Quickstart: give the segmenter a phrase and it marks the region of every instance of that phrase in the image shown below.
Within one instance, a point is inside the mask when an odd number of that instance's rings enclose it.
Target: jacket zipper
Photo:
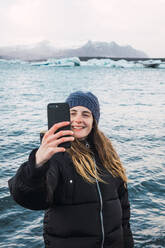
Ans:
[[[104,230],[103,217],[103,202],[100,188],[98,180],[96,179],[97,190],[98,190],[100,201],[100,219],[101,223],[102,237],[101,248],[103,248],[105,236]],[[93,160],[95,164],[95,170],[97,173],[96,163],[95,159],[93,157]]]

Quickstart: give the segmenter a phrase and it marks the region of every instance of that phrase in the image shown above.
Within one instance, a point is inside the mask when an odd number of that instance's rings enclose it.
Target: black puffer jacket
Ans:
[[[121,179],[112,177],[101,165],[97,155],[95,158],[97,165],[102,169],[103,175],[103,179],[108,183],[98,183],[92,184],[87,182],[77,173],[68,152],[55,154],[49,162],[39,168],[35,168],[35,155],[36,149],[30,155],[29,160],[21,166],[14,177],[9,180],[9,187],[12,195],[16,202],[26,208],[34,210],[40,210],[45,209],[44,228],[45,248],[133,248],[133,240],[129,222],[130,214],[130,206],[128,200],[128,193]]]

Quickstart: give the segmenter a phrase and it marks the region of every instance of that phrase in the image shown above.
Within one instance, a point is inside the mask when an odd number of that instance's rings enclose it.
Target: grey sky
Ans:
[[[56,46],[61,46],[78,45],[84,43],[88,40],[99,41],[105,41],[109,42],[114,41],[121,45],[132,45],[134,48],[142,50],[152,57],[165,57],[165,33],[164,29],[165,21],[165,0],[59,0],[0,0],[0,29],[1,31],[0,46],[4,46],[20,44],[29,44],[39,42],[43,40],[51,41]]]

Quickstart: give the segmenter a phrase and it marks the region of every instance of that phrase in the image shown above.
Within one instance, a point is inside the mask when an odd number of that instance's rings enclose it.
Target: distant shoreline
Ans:
[[[87,61],[93,59],[110,59],[116,61],[120,60],[133,61],[135,62],[138,61],[157,60],[162,60],[160,61],[165,62],[165,58],[138,58],[122,57],[99,57],[101,56],[97,57],[98,56],[90,57],[86,56],[80,57],[82,56],[77,56],[80,60],[81,61]],[[40,62],[47,61],[49,59],[59,59],[70,58],[68,57],[59,57],[53,58],[55,57],[49,58],[36,59],[26,60],[15,58],[14,58],[7,56],[0,56],[0,59],[11,60],[19,60],[29,62]]]
[[[111,59],[115,61],[122,60],[122,59],[128,61],[136,61],[143,60],[141,61],[152,60],[161,60],[163,63],[165,60],[165,58],[132,58],[128,57],[130,58],[124,57],[79,57],[80,61],[88,61],[90,59]]]

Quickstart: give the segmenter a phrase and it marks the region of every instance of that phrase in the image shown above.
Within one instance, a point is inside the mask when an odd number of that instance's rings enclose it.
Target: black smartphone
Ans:
[[[70,109],[68,103],[50,103],[47,105],[47,109],[48,125],[48,129],[49,129],[56,123],[62,122],[65,121],[70,121]],[[71,146],[71,142],[65,142],[58,145],[67,148],[69,148]],[[63,127],[58,129],[57,132],[59,132],[61,130],[70,130],[70,125]]]

